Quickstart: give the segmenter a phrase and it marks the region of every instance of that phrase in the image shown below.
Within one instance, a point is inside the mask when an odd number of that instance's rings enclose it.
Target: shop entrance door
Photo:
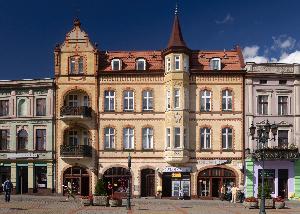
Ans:
[[[288,190],[288,169],[278,169],[278,196],[279,196],[283,198],[287,198]]]
[[[26,166],[18,166],[17,169],[17,188],[16,190],[18,194],[21,194],[28,193],[28,167]]]
[[[173,180],[172,183],[172,197],[177,197],[190,196],[190,180],[184,179],[182,180]]]
[[[155,195],[155,171],[152,169],[143,169],[141,172],[141,197],[154,197]]]
[[[212,178],[212,197],[219,197],[220,181],[222,180],[219,178]]]

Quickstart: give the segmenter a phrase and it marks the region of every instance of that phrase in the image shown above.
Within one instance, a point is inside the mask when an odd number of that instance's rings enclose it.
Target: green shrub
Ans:
[[[269,185],[266,181],[264,184],[264,192],[265,198],[269,199],[272,198],[271,195],[271,190]],[[259,184],[258,189],[258,198],[261,198],[262,186],[263,185]]]
[[[95,195],[98,196],[106,196],[107,194],[104,183],[105,182],[101,179],[100,178],[97,182],[96,186],[95,187]]]

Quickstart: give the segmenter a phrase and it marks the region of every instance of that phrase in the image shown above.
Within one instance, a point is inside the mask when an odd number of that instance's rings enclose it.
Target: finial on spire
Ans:
[[[176,1],[175,14],[176,15],[178,15],[178,0]]]
[[[77,26],[80,27],[81,25],[81,23],[79,19],[80,9],[78,8],[77,7],[76,14],[74,21],[74,26],[77,27]]]

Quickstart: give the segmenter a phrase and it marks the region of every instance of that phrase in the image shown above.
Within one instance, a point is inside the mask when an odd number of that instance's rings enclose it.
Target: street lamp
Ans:
[[[251,137],[252,135],[252,140],[256,139],[257,143],[257,144],[259,147],[258,151],[261,153],[260,155],[262,163],[262,175],[261,196],[261,201],[260,210],[259,214],[266,214],[265,209],[265,204],[264,185],[264,153],[265,145],[267,144],[268,140],[274,140],[275,142],[275,137],[277,134],[278,127],[277,126],[275,123],[271,125],[267,119],[266,125],[260,126],[257,129],[256,138],[255,135],[256,128],[252,123],[249,129],[250,133]],[[270,130],[271,130],[273,137],[274,138],[270,138],[269,135]]]
[[[129,152],[128,159],[128,170],[130,177],[129,175],[128,183],[128,187],[127,202],[127,207],[126,205],[127,210],[131,210],[131,204],[130,200],[131,196],[131,157]]]

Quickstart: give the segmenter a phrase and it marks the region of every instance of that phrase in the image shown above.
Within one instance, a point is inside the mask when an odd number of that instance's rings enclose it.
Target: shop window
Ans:
[[[47,188],[47,167],[45,166],[35,166],[35,176],[36,188],[39,189],[43,189]]]
[[[270,192],[270,193],[274,193],[275,191],[275,169],[264,169],[264,181],[265,181],[264,185],[269,188]],[[261,186],[262,182],[262,169],[259,169],[258,172],[258,185]]]
[[[142,95],[143,97],[143,111],[152,111],[153,109],[153,98],[152,91],[143,91]]]
[[[36,129],[36,150],[39,151],[45,151],[46,149],[46,129]]]
[[[110,112],[108,111],[114,111],[115,109],[115,91],[111,90],[108,90],[104,92],[105,99],[104,104],[104,111]]]
[[[153,129],[151,128],[143,128],[142,130],[143,140],[142,138],[143,149],[153,149]]]
[[[257,110],[259,115],[267,115],[268,113],[268,95],[259,95],[258,98],[258,105]]]
[[[28,139],[28,134],[26,130],[23,129],[18,132],[17,141],[17,149],[20,150],[25,150],[27,149]]]
[[[9,150],[9,131],[11,130],[6,129],[8,130],[2,129],[4,130],[0,130],[0,150],[5,151],[5,150]]]
[[[288,130],[278,130],[278,147],[283,148],[287,148],[288,146]]]
[[[232,91],[228,90],[223,90],[222,93],[222,110],[225,111],[232,111]]]
[[[206,112],[211,110],[211,91],[207,90],[204,90],[200,92],[200,111],[202,111]]]
[[[115,136],[115,129],[113,128],[107,127],[109,128],[105,128],[104,130],[105,136],[105,149],[112,149],[114,148]]]
[[[9,100],[0,100],[0,116],[8,116],[9,114]]]
[[[39,98],[37,99],[36,100],[36,116],[46,116],[46,98]]]

